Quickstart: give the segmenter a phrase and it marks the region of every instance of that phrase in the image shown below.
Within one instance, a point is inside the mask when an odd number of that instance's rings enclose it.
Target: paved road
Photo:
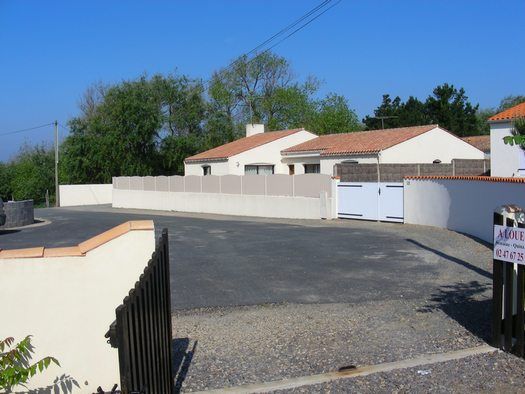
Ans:
[[[113,209],[108,207],[87,207],[83,208],[38,209],[35,216],[52,221],[47,225],[8,232],[0,232],[0,248],[16,248],[40,245],[50,246],[65,246],[77,243],[128,220],[139,219],[154,219],[157,231],[165,227],[169,229],[172,281],[172,304],[174,309],[214,306],[249,305],[286,302],[293,303],[358,303],[367,301],[424,298],[443,285],[460,280],[490,283],[490,262],[486,247],[464,236],[444,230],[416,226],[350,221],[313,221],[254,219]]]

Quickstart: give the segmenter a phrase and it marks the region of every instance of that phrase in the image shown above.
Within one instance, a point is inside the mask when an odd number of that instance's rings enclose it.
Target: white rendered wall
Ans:
[[[112,200],[112,192],[113,188],[112,184],[89,184],[85,185],[59,185],[60,197],[60,206],[64,207],[71,206],[91,205],[106,204],[110,204]]]
[[[491,176],[502,177],[509,177],[522,176],[522,172],[518,169],[525,169],[525,153],[519,146],[512,146],[504,143],[503,138],[512,135],[512,126],[510,122],[502,122],[500,123],[493,123],[490,125],[491,129],[490,135],[491,155]]]
[[[405,223],[434,226],[448,229],[472,235],[488,242],[492,242],[492,233],[493,213],[496,208],[502,205],[512,204],[525,207],[525,183],[501,182],[443,179],[409,179],[404,181],[404,213]]]
[[[211,167],[211,175],[225,175],[229,174],[229,164],[227,160],[222,161],[216,161],[192,163],[185,163],[185,175],[192,175],[203,176],[203,166],[208,165]]]
[[[187,212],[245,216],[275,218],[310,219],[318,219],[322,218],[331,219],[336,217],[336,206],[334,198],[328,197],[320,198],[250,195],[210,193],[162,192],[155,191],[125,190],[115,189],[113,193],[113,208],[132,208]]]
[[[72,393],[94,393],[99,385],[106,391],[110,390],[114,383],[120,383],[117,349],[112,348],[104,337],[115,317],[115,308],[120,305],[143,271],[155,248],[154,230],[129,231],[89,252],[83,257],[32,258],[0,259],[0,303],[3,309],[3,315],[0,327],[0,337],[14,336],[17,341],[33,334],[32,343],[35,347],[34,361],[46,356],[54,356],[61,363],[60,367],[51,364],[48,370],[31,378],[28,388],[33,389],[43,388],[42,392],[61,393],[60,384],[55,392],[53,381],[63,375],[74,379],[80,387],[73,386]]]
[[[282,160],[281,151],[288,148],[318,137],[314,134],[304,130],[293,134],[254,148],[231,157],[228,160],[220,162],[209,162],[201,161],[197,163],[185,163],[185,175],[203,175],[202,166],[207,165],[211,166],[212,175],[225,175],[229,174],[238,175],[244,175],[244,165],[267,163],[274,165],[274,174],[288,174],[288,167]]]
[[[380,157],[380,163],[431,163],[438,158],[443,163],[451,163],[452,159],[484,159],[484,153],[470,144],[439,128],[436,128],[411,139],[382,151]]]

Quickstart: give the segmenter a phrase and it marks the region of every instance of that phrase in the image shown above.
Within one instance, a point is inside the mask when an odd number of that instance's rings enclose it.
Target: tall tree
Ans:
[[[346,97],[332,93],[327,95],[325,98],[317,101],[315,111],[306,125],[307,129],[315,131],[317,134],[346,133],[356,131],[362,129],[362,125],[360,124],[356,113],[349,108]]]
[[[446,83],[437,87],[433,90],[433,94],[428,97],[425,103],[427,113],[431,123],[436,123],[448,130],[453,132],[460,136],[465,136],[479,134],[478,123],[476,116],[479,105],[473,105],[469,102],[464,89],[460,88],[459,90],[452,85]]]

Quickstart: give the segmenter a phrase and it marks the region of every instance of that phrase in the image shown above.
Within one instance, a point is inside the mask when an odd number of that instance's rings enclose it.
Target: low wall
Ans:
[[[60,363],[60,367],[53,364],[46,371],[31,378],[28,387],[36,392],[63,393],[62,387],[72,387],[72,393],[95,393],[99,385],[108,393],[115,382],[120,384],[117,349],[112,348],[104,337],[115,317],[115,309],[122,301],[142,273],[155,247],[153,221],[136,221],[123,224],[74,247],[48,249],[43,247],[0,251],[0,303],[3,315],[0,327],[0,339],[11,335],[18,341],[29,335],[33,335],[32,343],[35,347],[34,361],[46,356],[54,356]]]
[[[449,229],[474,236],[488,242],[493,243],[493,214],[495,209],[503,205],[517,205],[525,208],[525,180],[517,178],[471,177],[418,177],[405,179],[404,184],[404,217],[405,223],[434,226]]]
[[[110,204],[112,201],[112,196],[113,184],[88,184],[84,185],[59,185],[60,195],[60,206],[64,207],[71,206],[91,205],[106,204]]]
[[[326,218],[331,219],[336,217],[335,181],[330,176],[322,174],[305,174],[296,176],[282,175],[252,175],[240,176],[232,175],[218,176],[122,177],[114,178],[113,207],[164,210],[187,212],[279,218],[310,219]]]
[[[275,218],[308,219],[332,219],[336,217],[335,199],[326,197],[318,198],[251,195],[234,195],[215,193],[164,192],[114,189],[113,194],[113,208],[131,208],[186,212]]]
[[[6,221],[4,225],[0,227],[1,228],[11,228],[25,226],[34,223],[34,211],[33,200],[26,200],[22,201],[9,201],[4,203],[4,211],[6,215]]]

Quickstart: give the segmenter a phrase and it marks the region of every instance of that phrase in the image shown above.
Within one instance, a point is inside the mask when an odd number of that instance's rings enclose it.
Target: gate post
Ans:
[[[494,212],[493,282],[492,325],[492,342],[493,346],[515,354],[520,357],[524,357],[524,337],[525,331],[524,316],[525,244],[525,214],[521,208],[514,206],[502,206]]]

